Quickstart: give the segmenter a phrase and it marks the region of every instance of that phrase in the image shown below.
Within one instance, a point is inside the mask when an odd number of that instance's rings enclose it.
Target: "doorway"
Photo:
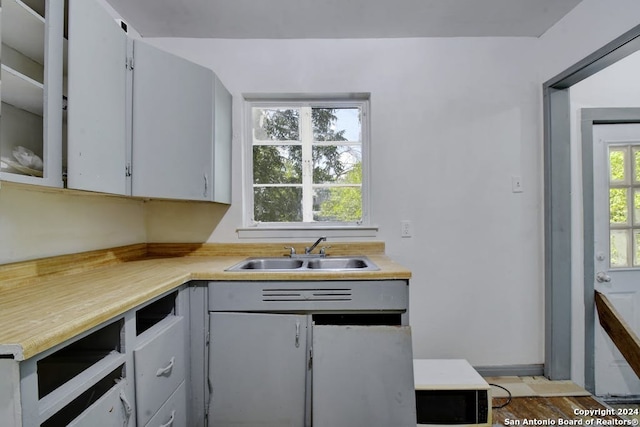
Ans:
[[[640,25],[620,37],[550,80],[543,85],[544,103],[545,219],[545,375],[551,379],[571,379],[572,299],[571,295],[572,273],[571,253],[572,243],[571,231],[573,214],[571,207],[571,155],[570,150],[571,126],[569,88],[579,82],[640,49]],[[585,295],[584,299],[585,313],[585,325],[593,325],[594,315],[593,288],[593,271],[587,272],[587,265],[593,265],[593,248],[587,248],[588,242],[594,242],[585,235]],[[585,360],[585,388],[594,393],[593,362]],[[593,339],[587,332],[585,339],[585,355],[593,354]],[[585,224],[593,220],[593,210],[584,205]],[[584,149],[582,164],[592,164],[593,158],[585,159]],[[586,291],[587,281],[591,281],[591,293]],[[593,184],[592,179],[589,183],[583,182],[585,190]]]

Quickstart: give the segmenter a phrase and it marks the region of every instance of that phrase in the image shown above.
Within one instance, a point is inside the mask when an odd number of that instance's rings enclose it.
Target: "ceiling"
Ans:
[[[574,8],[582,0],[106,0],[142,37],[242,38],[384,38],[407,37],[501,37],[517,36],[538,37]]]

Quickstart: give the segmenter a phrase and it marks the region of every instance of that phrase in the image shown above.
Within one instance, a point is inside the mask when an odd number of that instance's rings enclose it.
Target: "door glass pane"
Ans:
[[[633,233],[633,253],[634,251],[633,258],[633,266],[635,267],[640,266],[640,230],[634,230]]]
[[[633,148],[632,146],[633,160],[633,180],[636,184],[640,182],[640,147],[636,146],[634,146]]]
[[[626,167],[626,150],[619,148],[611,148],[609,153],[610,173],[610,183],[625,183]]]
[[[634,193],[633,200],[633,221],[634,225],[639,225],[640,223],[640,190],[636,189],[635,189],[633,195]]]
[[[628,252],[629,234],[628,230],[610,230],[610,267],[629,267],[629,256]]]
[[[610,188],[610,224],[628,224],[628,204],[627,197],[628,193],[626,188]]]
[[[612,148],[609,152],[609,181],[612,183],[621,183],[625,182],[626,160],[626,150],[618,148]]]

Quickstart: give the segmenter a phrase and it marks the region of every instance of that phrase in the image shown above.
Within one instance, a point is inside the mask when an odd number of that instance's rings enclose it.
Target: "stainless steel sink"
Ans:
[[[331,271],[350,271],[379,270],[379,267],[365,256],[347,256],[345,257],[329,257],[307,258],[265,257],[256,257],[248,258],[229,268],[225,271]]]
[[[307,267],[311,269],[325,269],[334,270],[357,269],[365,269],[369,266],[370,260],[361,257],[359,258],[344,258],[323,258],[308,261]]]
[[[297,269],[303,266],[303,261],[301,260],[285,258],[261,258],[259,259],[250,259],[243,261],[238,269],[243,270],[280,270]]]

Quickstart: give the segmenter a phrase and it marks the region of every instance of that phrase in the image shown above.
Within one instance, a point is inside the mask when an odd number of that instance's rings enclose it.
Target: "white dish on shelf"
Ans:
[[[43,171],[38,170],[26,167],[17,162],[12,160],[5,157],[0,158],[0,170],[11,173],[19,173],[23,175],[28,175],[38,177],[43,177]]]

